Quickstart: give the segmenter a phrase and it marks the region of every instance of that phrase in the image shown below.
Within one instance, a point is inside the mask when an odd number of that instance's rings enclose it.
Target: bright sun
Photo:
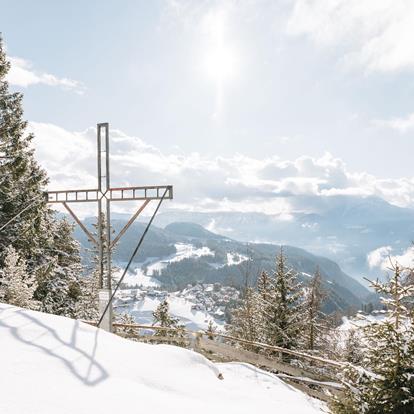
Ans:
[[[208,76],[220,83],[227,79],[231,78],[235,75],[237,67],[234,51],[226,42],[226,35],[225,30],[226,26],[225,15],[223,12],[217,12],[207,16],[205,23],[209,39],[205,57],[204,66]]]

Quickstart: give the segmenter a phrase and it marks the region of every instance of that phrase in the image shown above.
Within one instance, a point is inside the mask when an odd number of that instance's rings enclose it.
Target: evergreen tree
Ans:
[[[206,332],[207,334],[208,339],[213,340],[214,340],[214,333],[216,332],[216,328],[215,328],[211,319],[210,319],[208,324]]]
[[[87,250],[89,254],[90,264],[88,267],[88,273],[81,282],[81,291],[80,302],[77,307],[77,317],[82,319],[95,321],[99,319],[100,315],[99,306],[100,276],[100,261],[98,247],[94,244],[92,248]],[[104,284],[108,266],[106,253],[107,241],[106,236],[107,222],[105,214],[101,212],[101,237],[103,248],[103,272]],[[94,230],[93,233],[95,240],[99,240],[98,220],[93,225]],[[112,288],[116,282],[114,275],[117,269],[111,262]],[[115,321],[117,316],[114,313],[114,319]]]
[[[121,314],[114,313],[114,318],[117,323],[126,324],[128,325],[135,324],[135,320],[133,316],[129,313],[125,312]],[[120,333],[125,335],[126,336],[131,336],[135,334],[135,328],[131,327],[117,327],[116,329],[117,333]]]
[[[31,146],[33,135],[26,133],[27,122],[23,120],[22,93],[10,93],[6,77],[10,67],[6,59],[1,37],[0,39],[0,178],[0,227],[8,222],[20,213],[19,218],[11,222],[0,232],[0,268],[4,265],[7,246],[11,245],[18,251],[19,255],[27,261],[28,270],[31,274],[36,268],[48,262],[48,258],[44,255],[44,247],[50,244],[52,234],[50,230],[51,212],[47,206],[43,191],[47,183],[47,176],[37,163],[34,157],[34,151]]]
[[[80,284],[81,296],[80,294],[79,300],[76,304],[75,313],[77,318],[90,321],[98,321],[100,316],[99,311],[99,283],[98,279],[96,275],[88,275],[90,276],[85,276],[81,279]]]
[[[162,302],[161,302],[153,313],[153,326],[157,326],[165,328],[172,328],[175,330],[168,330],[170,329],[162,330],[157,330],[154,336],[161,336],[175,338],[184,338],[184,326],[179,323],[179,319],[171,315],[169,311],[169,305],[166,299]]]
[[[361,350],[362,358],[361,364],[365,369],[351,365],[346,368],[343,374],[343,381],[346,387],[344,398],[334,401],[333,408],[337,413],[355,414],[360,413],[368,414],[381,413],[406,414],[414,412],[414,327],[412,317],[404,302],[414,297],[414,286],[403,284],[403,277],[400,267],[395,265],[393,278],[387,283],[374,282],[372,285],[379,294],[384,295],[382,301],[388,308],[389,316],[385,321],[371,324],[364,328]]]
[[[326,317],[321,310],[323,300],[325,296],[322,287],[322,281],[319,268],[317,268],[315,273],[306,289],[304,291],[304,302],[303,304],[304,316],[303,320],[304,324],[304,330],[306,338],[306,348],[313,351],[320,341],[327,328]]]
[[[46,312],[69,317],[76,317],[79,309],[78,304],[81,300],[83,284],[82,283],[82,270],[80,252],[80,244],[72,238],[73,226],[65,219],[54,222],[54,238],[52,247],[49,252],[52,259],[46,271],[38,277],[39,285],[34,296],[41,302],[41,310]],[[86,306],[90,307],[91,303]]]
[[[348,332],[347,336],[344,349],[342,353],[342,359],[350,363],[357,365],[361,364],[363,356],[361,350],[361,344],[363,340],[361,335],[358,329],[352,329]]]
[[[276,258],[276,267],[273,273],[270,290],[268,295],[269,301],[261,299],[264,316],[265,328],[265,339],[268,344],[289,348],[295,348],[298,346],[299,336],[302,326],[303,309],[301,305],[300,300],[302,294],[301,285],[297,280],[297,275],[293,270],[288,268],[287,261],[282,248]]]
[[[259,337],[259,330],[257,308],[256,293],[253,288],[249,286],[244,289],[239,305],[232,311],[230,323],[226,328],[230,335],[238,338],[250,341],[257,341]]]
[[[28,274],[25,260],[19,257],[19,255],[13,247],[9,246],[6,250],[4,267],[0,272],[0,280],[1,284],[0,289],[0,299],[5,302],[13,305],[30,309],[38,309],[38,304],[33,297],[34,292],[37,288],[35,277]]]
[[[263,342],[264,343],[268,342],[269,332],[268,333],[269,324],[268,320],[271,316],[272,300],[272,293],[274,289],[274,285],[272,280],[270,276],[266,271],[262,271],[258,279],[257,284],[256,312],[257,330],[258,330],[257,334],[259,342]]]
[[[0,269],[6,265],[5,260],[8,253],[8,247],[12,246],[27,267],[27,274],[32,275],[38,282],[38,289],[34,294],[41,302],[42,310],[73,316],[73,302],[79,294],[73,280],[75,269],[78,265],[79,253],[73,250],[73,242],[65,224],[59,225],[54,218],[54,212],[48,207],[44,192],[48,180],[45,172],[36,162],[32,146],[33,134],[26,133],[27,122],[23,120],[22,94],[9,92],[9,87],[6,78],[10,66],[6,59],[1,38],[0,39],[0,227],[8,223],[0,233]],[[67,304],[70,309],[64,309]]]

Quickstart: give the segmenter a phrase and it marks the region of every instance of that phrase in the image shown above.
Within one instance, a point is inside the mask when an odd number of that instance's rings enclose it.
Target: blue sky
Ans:
[[[94,178],[93,125],[107,120],[116,131],[113,136],[118,139],[113,161],[120,171],[114,178],[121,184],[147,184],[169,181],[193,195],[177,196],[177,205],[236,209],[255,208],[273,214],[304,208],[293,201],[292,195],[377,195],[397,205],[414,207],[414,183],[412,167],[414,120],[414,51],[411,44],[414,34],[414,3],[407,0],[360,0],[188,1],[16,1],[0,0],[0,26],[13,69],[9,76],[12,89],[24,91],[25,114],[35,132],[38,155],[50,174],[54,187],[87,185]]]

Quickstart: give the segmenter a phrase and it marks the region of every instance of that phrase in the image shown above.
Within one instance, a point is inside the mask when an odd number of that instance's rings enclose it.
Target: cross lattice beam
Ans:
[[[137,200],[141,201],[146,200],[160,200],[167,189],[166,195],[163,199],[173,199],[173,188],[170,184],[166,186],[148,186],[126,187],[111,188],[104,192],[97,189],[66,190],[54,191],[47,191],[45,195],[48,203],[60,203],[95,202],[105,198],[110,201],[130,201]]]

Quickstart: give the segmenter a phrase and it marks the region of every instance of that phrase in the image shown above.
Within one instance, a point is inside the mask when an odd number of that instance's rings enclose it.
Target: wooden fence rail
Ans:
[[[181,328],[172,328],[138,324],[112,323],[116,334],[139,341],[165,343],[173,344],[189,348],[201,353],[210,359],[244,362],[263,368],[272,372],[290,385],[312,396],[328,402],[333,396],[342,393],[343,386],[337,382],[337,372],[344,367],[346,363],[320,357],[303,352],[246,340],[219,333],[209,333],[202,331],[196,332]],[[150,335],[141,331],[163,332],[163,334]],[[288,361],[284,359],[281,355],[289,355]],[[96,325],[94,321],[84,321],[89,324]],[[298,361],[306,361],[301,365]]]

